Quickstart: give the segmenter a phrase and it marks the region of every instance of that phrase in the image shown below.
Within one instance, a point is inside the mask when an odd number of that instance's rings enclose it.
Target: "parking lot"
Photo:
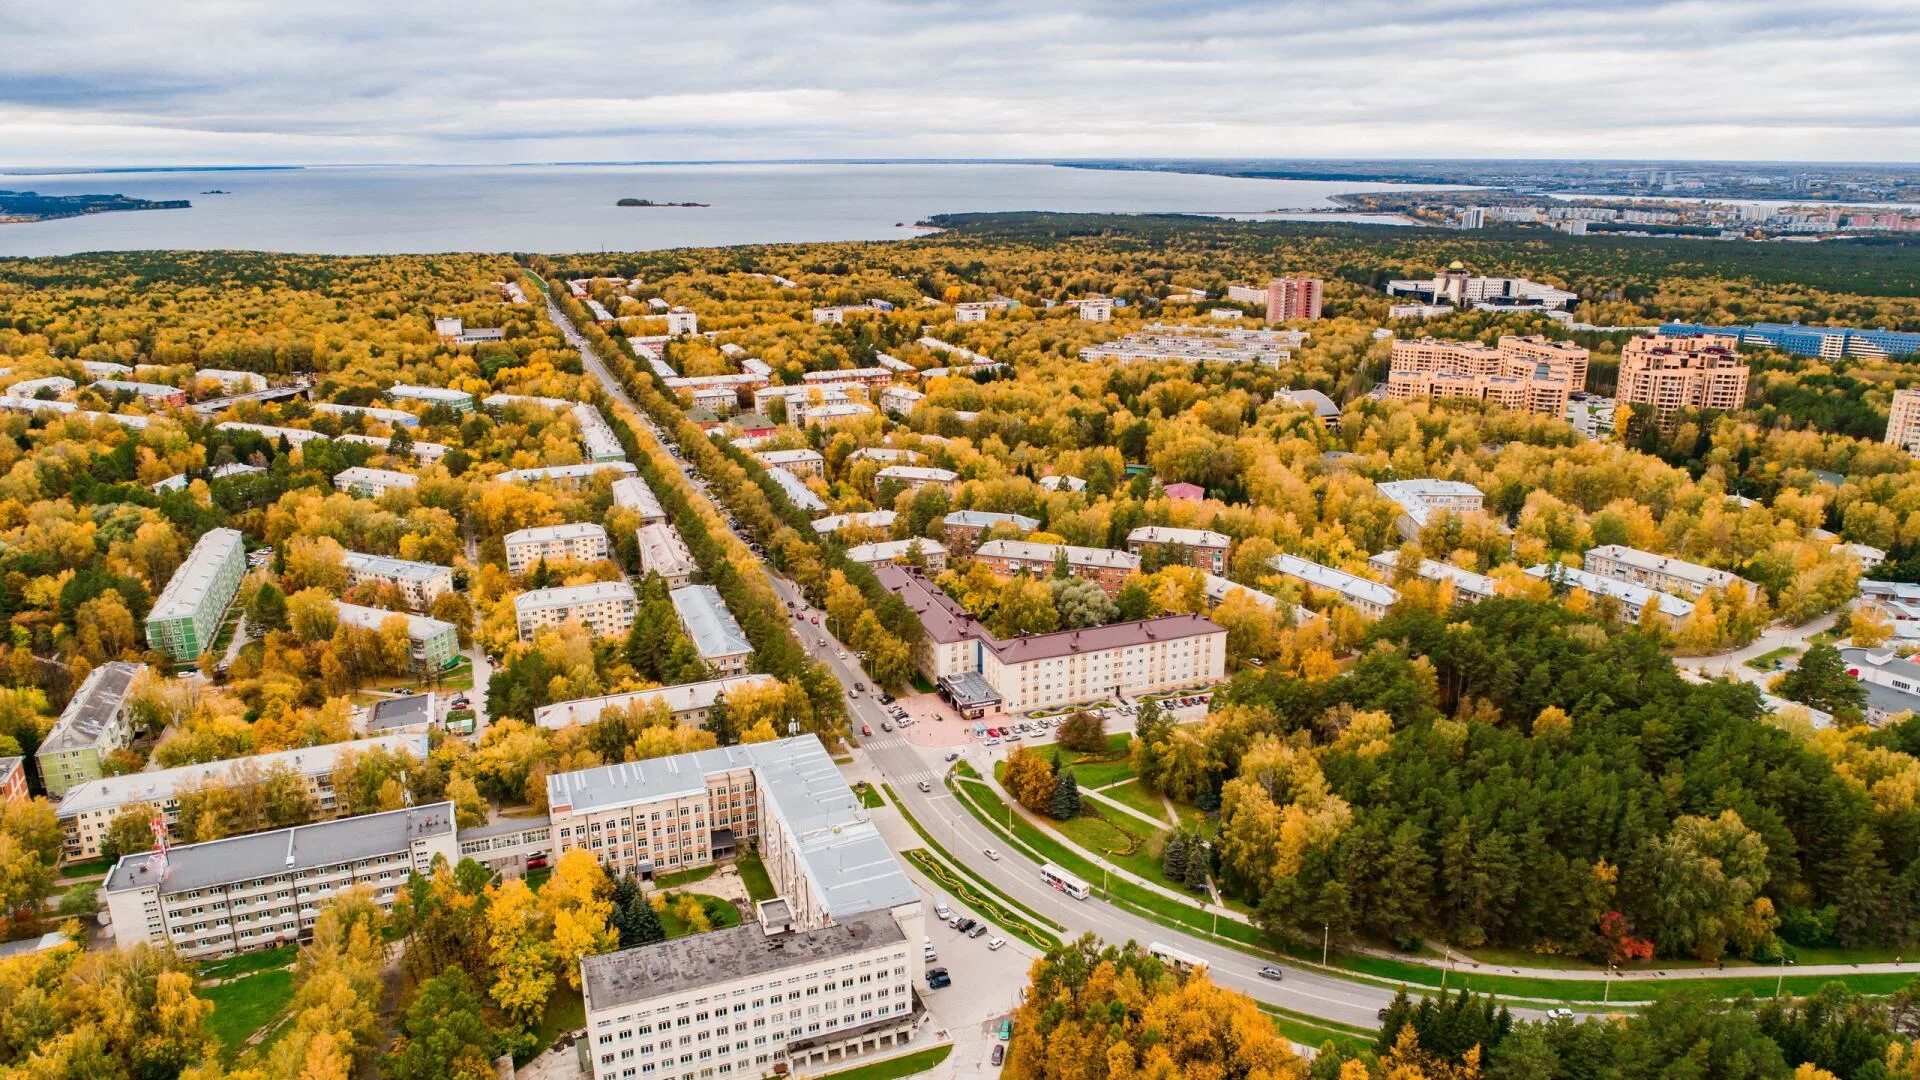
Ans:
[[[944,968],[953,980],[946,988],[925,990],[922,996],[936,1025],[950,1034],[956,1048],[946,1068],[949,1075],[997,1075],[999,1070],[991,1064],[992,1047],[998,1043],[997,1026],[1018,1008],[1019,996],[1038,952],[1011,938],[998,950],[989,950],[989,942],[1004,935],[989,924],[982,936],[969,938],[936,917],[935,906],[944,903],[957,915],[974,918],[973,914],[914,875],[921,886],[927,914],[927,937],[932,941],[938,958],[927,963],[929,969]]]

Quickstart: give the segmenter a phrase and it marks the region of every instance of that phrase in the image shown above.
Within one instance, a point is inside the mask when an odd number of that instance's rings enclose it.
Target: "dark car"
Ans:
[[[951,978],[946,968],[930,968],[927,972],[928,985],[930,989],[937,989],[951,985]]]
[[[988,929],[987,925],[983,923],[975,923],[971,928],[966,931],[966,936],[970,938],[977,938],[986,934]]]
[[[1000,1043],[994,1043],[991,1057],[991,1064],[996,1067],[1001,1065],[1004,1059],[1005,1045]]]

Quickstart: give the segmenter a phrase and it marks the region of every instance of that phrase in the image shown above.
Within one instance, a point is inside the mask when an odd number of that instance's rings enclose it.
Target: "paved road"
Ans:
[[[1008,850],[999,861],[968,857],[987,848],[1004,849],[1006,845],[973,818],[939,783],[928,793],[919,792],[915,779],[929,775],[935,765],[910,745],[882,739],[881,744],[857,752],[892,785],[911,813],[958,857],[1007,894],[1068,928],[1070,937],[1089,930],[1110,941],[1159,941],[1207,960],[1215,981],[1267,1002],[1310,1015],[1370,1027],[1393,995],[1386,990],[1287,967],[1285,980],[1277,983],[1255,975],[1264,962],[1173,930],[1096,901],[1076,901],[1040,882],[1038,865]],[[580,352],[584,370],[595,377],[609,396],[629,407],[663,446],[673,445],[635,405],[555,303],[549,300],[549,316]],[[828,667],[846,688],[873,681],[850,659],[840,659],[844,648],[825,629],[809,624],[800,639],[807,652]],[[864,723],[877,728],[889,716],[870,693],[847,699],[853,731]],[[778,598],[805,609],[807,600],[799,587],[761,563]],[[692,482],[704,493],[706,485],[681,461]]]

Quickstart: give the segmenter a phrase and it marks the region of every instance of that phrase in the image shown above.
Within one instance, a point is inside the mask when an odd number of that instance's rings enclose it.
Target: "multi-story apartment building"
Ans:
[[[614,430],[595,406],[587,403],[575,403],[569,409],[580,431],[585,456],[589,462],[603,462],[624,461],[626,457],[625,449]]]
[[[1016,301],[1005,297],[998,297],[985,301],[973,301],[957,303],[952,307],[956,323],[984,322],[990,313],[1005,310],[1019,306]]]
[[[397,615],[405,619],[411,646],[411,659],[416,670],[423,673],[435,672],[449,666],[459,654],[458,630],[451,623],[421,615],[336,601],[336,617],[342,623],[363,629],[379,631],[387,620]]]
[[[0,757],[0,804],[9,803],[28,799],[30,797],[24,756]]]
[[[42,784],[49,796],[60,796],[78,784],[101,777],[106,756],[130,744],[133,734],[127,710],[131,687],[146,665],[115,661],[91,670],[37,749],[34,757]]]
[[[426,610],[439,595],[453,590],[452,568],[435,564],[356,552],[346,552],[343,561],[349,588],[369,583],[395,586],[400,590],[410,608]]]
[[[912,561],[917,551],[922,567],[937,573],[945,568],[948,556],[947,548],[938,541],[922,538],[911,538],[902,540],[889,540],[857,545],[846,550],[849,561],[866,565],[877,565]]]
[[[891,415],[903,418],[909,416],[926,396],[921,392],[907,387],[893,386],[881,390],[877,397],[877,402],[882,410]]]
[[[1484,504],[1484,494],[1476,487],[1466,482],[1434,479],[1415,479],[1411,480],[1379,482],[1375,485],[1381,494],[1398,505],[1403,512],[1396,524],[1403,536],[1412,539],[1438,515],[1449,513],[1463,515],[1482,512]]]
[[[1288,276],[1271,279],[1266,288],[1266,318],[1269,323],[1293,320],[1318,320],[1321,316],[1324,287],[1322,280],[1317,278]]]
[[[1507,336],[1497,348],[1471,341],[1443,341],[1430,338],[1394,340],[1387,389],[1388,397],[1395,400],[1482,400],[1501,407],[1564,417],[1569,396],[1585,386],[1587,351],[1570,343],[1550,341],[1540,337]]]
[[[147,382],[110,379],[100,379],[91,384],[92,389],[104,395],[128,394],[139,398],[156,407],[180,407],[186,405],[186,395],[184,390],[178,387]]]
[[[608,537],[602,525],[587,522],[578,522],[557,525],[526,528],[507,534],[503,539],[508,571],[517,574],[531,570],[541,562],[592,562],[608,559],[610,550]]]
[[[429,873],[436,857],[455,864],[459,857],[452,803],[440,803],[123,856],[108,874],[103,889],[116,944],[122,948],[138,944],[169,945],[186,960],[200,960],[288,944],[307,939],[325,901],[356,886],[366,886],[381,909],[388,909],[411,873]]]
[[[310,441],[326,441],[329,437],[324,433],[307,429],[293,428],[236,421],[223,421],[215,425],[215,430],[252,432],[272,441],[283,441],[292,446],[299,446]]]
[[[641,527],[637,532],[638,568],[642,574],[658,574],[671,588],[687,584],[698,567],[674,526],[663,522],[657,522]]]
[[[418,415],[402,410],[371,406],[360,406],[332,403],[321,403],[313,407],[315,412],[332,414],[339,416],[356,416],[397,427],[417,427],[419,423]]]
[[[704,663],[717,675],[728,676],[744,674],[754,649],[717,590],[711,585],[686,585],[672,590],[669,595],[681,625]]]
[[[1084,321],[1104,322],[1111,321],[1115,303],[1112,298],[1100,296],[1064,301],[1062,305],[1076,310],[1078,318]]]
[[[1040,527],[1039,520],[1024,515],[973,510],[952,511],[941,520],[941,536],[951,551],[957,554],[969,553],[978,546],[987,531],[994,528],[1011,529],[1023,533],[1032,532]]]
[[[1565,383],[1538,373],[1525,376],[1426,374],[1391,371],[1388,378],[1387,395],[1390,400],[1461,400],[1482,401],[1500,408],[1558,417],[1564,416],[1570,395]]]
[[[1525,336],[1505,335],[1499,339],[1497,348],[1507,369],[1502,373],[1515,374],[1533,371],[1544,365],[1550,377],[1566,383],[1572,391],[1583,391],[1586,385],[1590,351],[1574,342],[1552,340],[1540,335]]]
[[[1751,344],[1804,356],[1831,359],[1855,356],[1881,358],[1920,354],[1920,333],[1876,329],[1804,326],[1796,324],[1758,323],[1747,326],[1712,327],[1699,324],[1672,322],[1660,326],[1658,333],[1671,336],[1705,334],[1730,336],[1739,345]]]
[[[1461,606],[1491,598],[1496,594],[1497,582],[1491,577],[1431,559],[1422,559],[1414,572],[1420,578],[1438,583],[1443,582],[1452,585],[1455,606]],[[1368,563],[1391,582],[1397,573],[1399,551],[1387,551],[1372,556]]]
[[[412,474],[393,470],[361,466],[354,466],[342,470],[334,476],[334,486],[339,491],[363,498],[380,498],[392,491],[413,489],[418,483],[418,477]]]
[[[561,625],[571,619],[579,621],[596,637],[622,637],[631,630],[637,607],[637,598],[632,586],[622,580],[528,591],[516,597],[514,601],[518,634],[521,640],[530,640],[535,632],[544,627]]]
[[[748,844],[756,846],[778,896],[758,905],[759,922],[587,958],[580,968],[587,1011],[586,1047],[596,1080],[676,1076],[710,1067],[716,1075],[757,1076],[811,1066],[909,1039],[916,1020],[912,987],[922,978],[924,917],[918,893],[817,738],[812,735],[551,776],[548,781],[552,839],[559,851],[584,847],[611,868],[646,874],[704,864]]]
[[[740,691],[777,684],[778,680],[769,674],[749,674],[738,676],[687,683],[647,690],[560,702],[536,708],[534,712],[534,722],[543,728],[558,729],[597,722],[606,710],[617,707],[650,706],[657,704],[665,708],[677,723],[694,727],[703,726],[715,704]]]
[[[1625,621],[1638,622],[1647,606],[1654,605],[1660,614],[1671,620],[1685,619],[1695,609],[1692,602],[1673,595],[1611,577],[1605,577],[1558,563],[1537,565],[1526,569],[1526,574],[1549,582],[1562,589],[1580,589],[1596,597],[1606,598],[1619,602]]]
[[[1894,393],[1885,440],[1887,444],[1899,446],[1910,454],[1920,457],[1920,387],[1913,387],[1898,390]]]
[[[362,740],[326,744],[240,758],[88,780],[69,789],[59,800],[55,811],[64,833],[63,862],[82,861],[100,856],[110,824],[127,808],[144,805],[160,815],[169,828],[177,824],[180,796],[210,787],[248,788],[283,768],[302,779],[315,812],[324,819],[336,816],[339,806],[333,782],[335,767],[342,758],[378,750],[424,760],[430,746],[427,734],[395,734]]]
[[[684,306],[672,306],[666,314],[667,324],[667,334],[674,337],[698,333],[698,321],[697,314]]]
[[[1079,355],[1084,361],[1114,360],[1125,363],[1171,360],[1186,362],[1254,363],[1276,368],[1304,343],[1308,335],[1304,331],[1246,329],[1153,324],[1113,341],[1081,348]]]
[[[642,525],[664,522],[667,516],[657,497],[644,480],[637,476],[627,476],[615,481],[611,487],[613,506],[634,511],[639,517]]]
[[[431,405],[441,405],[461,413],[474,411],[475,403],[472,393],[446,388],[395,383],[389,389],[386,396],[395,400],[415,400]]]
[[[570,490],[584,487],[599,473],[608,472],[620,477],[634,476],[639,470],[629,461],[609,461],[575,465],[557,466],[504,471],[496,478],[502,482],[520,484],[548,484],[560,489]]]
[[[1063,553],[1071,576],[1094,580],[1110,595],[1116,595],[1129,577],[1140,570],[1139,555],[1112,549],[1006,540],[992,540],[980,545],[973,553],[974,558],[982,562],[997,575],[1006,576],[1022,571],[1041,577],[1050,576]]]
[[[891,530],[897,518],[897,512],[890,510],[882,510],[833,515],[817,519],[811,523],[813,529],[818,535],[826,536],[847,528],[857,528],[870,529],[884,534]]]
[[[1129,697],[1207,684],[1224,677],[1226,630],[1198,615],[1181,615],[1003,640],[989,633],[979,621],[914,568],[887,565],[875,569],[880,583],[914,610],[925,632],[915,647],[914,659],[923,675],[940,685],[942,696],[966,713],[977,716],[997,706],[1011,713],[1120,696]]]
[[[1289,554],[1280,554],[1268,560],[1268,566],[1280,575],[1297,581],[1310,588],[1325,591],[1363,614],[1373,618],[1383,618],[1399,600],[1398,592],[1387,585]]]
[[[1725,589],[1736,583],[1743,585],[1750,597],[1759,597],[1760,591],[1756,584],[1727,571],[1718,570],[1684,560],[1617,544],[1610,544],[1587,550],[1583,560],[1583,568],[1590,573],[1680,596],[1697,597],[1709,589]]]
[[[167,653],[180,663],[191,662],[210,646],[247,570],[243,533],[231,528],[215,528],[204,533],[175,572],[147,615],[146,634],[150,647]]]
[[[782,491],[785,496],[796,508],[811,514],[825,514],[829,509],[827,501],[807,486],[796,474],[782,467],[771,466],[766,469],[767,475]]]
[[[1658,426],[1667,427],[1678,409],[1736,410],[1744,404],[1750,368],[1736,354],[1734,338],[1726,335],[1700,335],[1689,337],[1650,335],[1629,340],[1622,349],[1616,400],[1634,407],[1636,412],[1649,411]]]
[[[265,376],[254,372],[226,369],[198,369],[195,373],[195,381],[208,380],[218,384],[223,394],[248,393],[265,390],[269,385]]]
[[[1212,574],[1225,574],[1232,539],[1224,534],[1208,530],[1155,526],[1142,526],[1131,531],[1127,539],[1128,551],[1136,557],[1143,556],[1148,549],[1169,547],[1181,549],[1180,560]]]
[[[754,456],[763,466],[771,468],[783,468],[798,476],[804,477],[821,475],[824,470],[824,457],[818,451],[806,448],[757,452]]]
[[[899,483],[905,490],[914,490],[926,486],[937,486],[950,490],[958,483],[959,477],[955,471],[944,468],[904,465],[886,466],[877,472],[874,479],[876,487],[892,482]]]

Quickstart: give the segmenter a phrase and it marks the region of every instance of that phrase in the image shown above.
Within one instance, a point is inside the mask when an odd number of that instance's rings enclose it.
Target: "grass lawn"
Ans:
[[[867,782],[862,781],[855,786],[854,790],[864,806],[869,809],[876,809],[886,806],[885,801],[880,792]]]
[[[289,1007],[293,993],[291,970],[282,968],[252,975],[217,986],[196,989],[196,994],[210,1001],[214,1007],[207,1021],[207,1028],[230,1056],[243,1048],[248,1037],[275,1019]]]
[[[1001,929],[1041,949],[1057,948],[1061,943],[1057,936],[1032,924],[1011,910],[996,893],[975,886],[973,882],[936,858],[925,849],[915,848],[902,853],[904,857],[951,895],[957,903],[978,914]]]
[[[572,989],[562,980],[557,982],[540,1022],[534,1028],[533,1033],[537,1041],[526,1060],[530,1060],[555,1042],[561,1035],[585,1028],[584,1002],[580,991]],[[516,1060],[516,1065],[525,1064],[520,1060]]]
[[[232,978],[239,975],[288,967],[297,957],[297,947],[292,944],[273,949],[244,953],[231,957],[206,961],[195,968],[196,979],[203,980]]]
[[[682,937],[694,932],[693,927],[674,912],[674,906],[681,897],[691,896],[708,910],[711,924],[710,929],[719,929],[739,925],[741,917],[737,907],[730,901],[698,893],[671,893],[668,900],[667,909],[659,914],[659,918],[668,938]]]
[[[744,855],[736,859],[735,866],[752,901],[758,902],[773,898],[777,894],[762,861],[755,855]]]
[[[998,902],[1019,913],[1037,925],[1051,930],[1064,931],[1064,927],[1009,896],[990,883],[971,867],[956,858],[931,836],[900,802],[898,796],[887,786],[885,791],[902,816],[933,852],[938,854],[949,867],[956,870],[975,887],[994,897]]]
[[[59,867],[57,872],[61,879],[73,879],[102,878],[111,868],[114,862],[103,858],[65,864]]]
[[[1374,1035],[1349,1026],[1327,1022],[1261,1003],[1260,1008],[1267,1013],[1282,1036],[1300,1044],[1317,1048],[1330,1041],[1350,1053],[1373,1049]]]
[[[953,1046],[949,1044],[826,1075],[822,1080],[898,1080],[928,1071],[942,1064],[952,1052]]]
[[[688,870],[665,874],[657,874],[654,879],[655,885],[665,891],[704,880],[712,876],[719,868],[717,864],[709,865]]]
[[[1150,817],[1165,821],[1165,807],[1159,795],[1146,789],[1145,785],[1137,779],[1100,791],[1100,795],[1145,814]],[[1082,800],[1086,802],[1086,788],[1082,788]]]
[[[1800,654],[1800,649],[1790,646],[1782,646],[1744,661],[1744,665],[1758,671],[1767,672],[1774,670],[1774,662],[1779,661],[1784,661]]]

